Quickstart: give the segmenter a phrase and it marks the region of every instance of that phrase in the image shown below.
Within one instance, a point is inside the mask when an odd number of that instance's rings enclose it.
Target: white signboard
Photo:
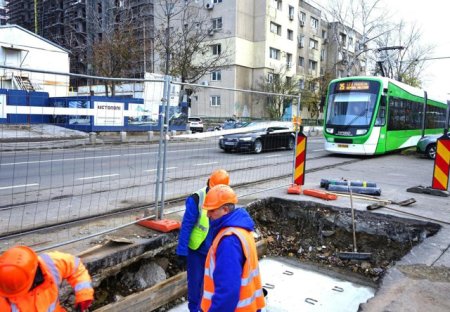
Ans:
[[[4,94],[0,94],[0,118],[7,118],[6,107],[6,95]]]
[[[94,118],[94,126],[124,126],[124,103],[114,102],[94,102],[94,109],[95,113]]]

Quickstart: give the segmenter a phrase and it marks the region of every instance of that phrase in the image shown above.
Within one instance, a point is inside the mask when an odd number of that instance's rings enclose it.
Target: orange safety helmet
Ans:
[[[4,252],[0,257],[0,296],[7,297],[20,296],[27,293],[30,289],[34,280],[38,264],[38,256],[31,248],[24,246],[16,246]]]
[[[211,188],[215,186],[220,184],[229,185],[229,175],[227,171],[223,169],[218,169],[214,171],[213,171],[209,178],[208,186]]]
[[[208,191],[203,205],[203,209],[208,210],[213,210],[218,208],[226,204],[237,204],[238,200],[236,195],[232,188],[227,185],[216,185]]]

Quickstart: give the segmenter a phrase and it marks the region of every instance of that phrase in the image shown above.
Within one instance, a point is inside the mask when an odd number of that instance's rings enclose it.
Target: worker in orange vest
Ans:
[[[204,271],[204,267],[207,254],[212,242],[212,237],[209,231],[209,221],[206,211],[202,209],[204,201],[209,189],[219,184],[229,184],[229,175],[227,171],[223,169],[217,169],[211,173],[205,187],[187,197],[185,205],[186,209],[183,218],[176,252],[179,257],[179,263],[183,266],[187,264],[188,302],[188,309],[192,312],[199,312],[202,295]]]
[[[93,301],[93,297],[94,291],[91,284],[91,279],[89,274],[85,267],[78,258],[66,253],[58,252],[51,252],[38,255],[30,248],[25,246],[17,246],[11,248],[0,255],[0,312],[17,312],[52,311],[59,312],[66,311],[59,305],[59,293],[61,281],[66,280],[72,286],[75,291],[75,304],[77,311],[87,311]]]
[[[205,266],[203,295],[201,306],[202,312],[229,311],[259,311],[266,306],[260,277],[257,251],[255,241],[253,236],[254,226],[253,220],[245,209],[235,207],[238,201],[235,192],[228,185],[216,185],[207,193],[203,207],[207,212],[210,223],[210,230],[214,238],[213,242],[207,256]]]

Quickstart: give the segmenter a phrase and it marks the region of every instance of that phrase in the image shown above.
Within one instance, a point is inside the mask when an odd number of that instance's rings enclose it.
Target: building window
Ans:
[[[270,48],[270,58],[273,59],[279,60],[280,58],[280,50],[274,48]]]
[[[349,41],[349,47],[352,47],[353,45],[353,37],[349,37],[348,43]]]
[[[311,17],[311,26],[314,31],[317,31],[319,26],[319,20],[313,17]]]
[[[304,12],[300,12],[299,20],[304,23],[306,19],[306,13]]]
[[[309,63],[309,69],[312,71],[316,71],[317,69],[317,62],[315,61],[310,60]]]
[[[214,4],[218,3],[222,3],[222,0],[213,0],[213,3],[216,3]]]
[[[212,25],[212,29],[213,29],[217,30],[222,29],[222,19],[220,16],[219,18],[215,18],[211,20]]]
[[[287,76],[286,79],[286,83],[287,85],[291,85],[292,81],[292,77]]]
[[[304,46],[304,39],[305,39],[304,35],[299,35],[298,38],[298,48],[303,48]]]
[[[220,55],[221,53],[221,44],[213,44],[215,45],[211,45],[212,50],[212,54],[215,55]]]
[[[325,49],[321,49],[320,60],[323,61],[324,61],[325,57]]]
[[[211,74],[211,80],[214,81],[220,81],[221,79],[221,71],[219,70],[217,71],[212,71]]]
[[[304,61],[305,61],[304,57],[300,56],[299,59],[298,65],[302,67],[304,67]]]
[[[339,36],[340,41],[341,45],[346,46],[346,35],[344,33],[340,33]]]
[[[300,79],[299,82],[299,87],[302,91],[303,90],[305,85],[305,81],[302,79]]]
[[[274,7],[275,7],[279,10],[283,9],[282,8],[282,0],[273,0]]]
[[[317,51],[318,47],[318,41],[314,40],[315,39],[310,39],[309,44],[309,48],[312,49],[316,49]]]
[[[327,39],[327,34],[326,30],[322,30],[322,37],[323,39]]]
[[[273,34],[274,33],[278,35],[281,35],[281,25],[279,25],[273,22],[271,22],[270,25],[270,30]]]
[[[292,41],[293,39],[293,31],[289,29],[287,31],[287,38]]]
[[[221,105],[221,97],[219,96],[210,96],[210,106],[213,107],[217,107]]]
[[[268,75],[268,82],[271,83],[272,83],[278,80],[279,79],[279,75],[278,74],[270,73]]]
[[[290,5],[289,6],[289,18],[290,20],[294,20],[295,13],[294,12],[294,7]]]
[[[291,68],[293,64],[292,63],[292,54],[288,53],[286,53],[286,60],[287,68]]]

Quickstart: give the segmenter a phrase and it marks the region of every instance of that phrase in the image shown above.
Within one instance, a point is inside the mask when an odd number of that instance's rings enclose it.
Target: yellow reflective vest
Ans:
[[[189,245],[188,243],[189,248],[193,250],[197,250],[206,238],[209,230],[209,220],[207,216],[207,211],[203,209],[203,205],[205,200],[207,186],[194,193],[199,196],[198,208],[199,216],[197,222],[192,231],[190,236]]]

